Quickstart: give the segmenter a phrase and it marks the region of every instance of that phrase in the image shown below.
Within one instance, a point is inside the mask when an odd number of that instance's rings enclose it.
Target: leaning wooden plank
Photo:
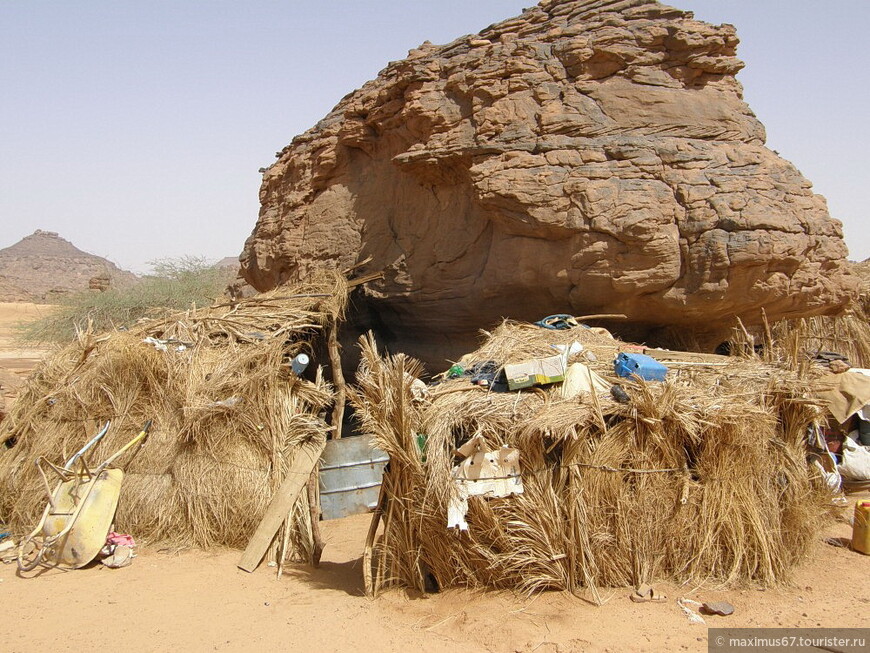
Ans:
[[[325,447],[325,439],[318,440],[300,447],[290,465],[285,479],[274,495],[262,519],[243,554],[237,566],[248,572],[253,572],[261,562],[269,546],[309,478]]]
[[[734,358],[722,355],[696,352],[691,352],[654,348],[645,348],[643,353],[650,356],[663,363],[682,362],[692,362],[721,363],[728,364],[734,362]]]

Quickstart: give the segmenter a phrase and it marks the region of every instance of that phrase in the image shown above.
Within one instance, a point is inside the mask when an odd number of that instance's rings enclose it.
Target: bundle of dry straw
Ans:
[[[838,316],[818,316],[778,322],[771,329],[773,355],[783,360],[804,361],[811,359],[822,352],[835,352],[846,356],[854,367],[865,368],[870,367],[870,321],[862,309],[856,305],[848,312]]]
[[[779,321],[769,326],[762,308],[763,329],[754,338],[741,328],[742,334],[736,331],[737,341],[743,340],[743,351],[752,351],[752,344],[763,344],[763,357],[769,361],[777,361],[799,370],[807,367],[808,362],[823,352],[833,352],[846,356],[853,367],[870,368],[870,261],[850,264],[851,270],[860,280],[858,295],[838,315],[824,315]]]
[[[343,316],[348,286],[342,275],[325,273],[307,282],[236,302],[147,321],[127,331],[116,331],[99,337],[84,332],[76,342],[51,355],[29,380],[0,431],[0,518],[19,534],[33,527],[47,500],[33,462],[39,455],[61,464],[87,441],[107,419],[113,422],[109,433],[87,457],[99,463],[131,438],[149,418],[154,424],[145,447],[131,460],[122,489],[115,528],[147,541],[159,541],[181,546],[244,546],[258,524],[297,447],[307,441],[325,438],[328,428],[321,415],[332,401],[332,389],[319,371],[314,382],[297,377],[290,369],[291,358],[302,352],[310,353],[315,339]],[[295,506],[291,541],[299,557],[307,557],[311,546],[311,524],[306,495]],[[1,442],[15,443],[8,450]]]
[[[551,588],[590,592],[597,601],[599,587],[637,585],[658,580],[772,584],[785,579],[818,531],[829,497],[807,468],[805,445],[807,427],[821,414],[795,373],[758,361],[734,360],[724,365],[672,365],[667,383],[632,382],[613,377],[612,359],[622,343],[582,327],[556,332],[525,324],[505,323],[488,336],[481,348],[463,359],[465,365],[491,359],[500,365],[554,354],[550,345],[578,341],[598,359],[588,365],[626,390],[631,400],[623,405],[607,395],[586,395],[573,399],[561,399],[557,387],[502,393],[488,392],[460,377],[433,387],[429,401],[417,402],[410,391],[411,377],[420,372],[420,364],[401,355],[380,357],[371,338],[361,341],[363,355],[355,400],[364,427],[391,457],[384,480],[383,533],[373,553],[371,592],[396,583],[422,590],[429,574],[441,586],[501,587],[530,592]],[[479,432],[492,450],[504,445],[519,448],[524,494],[500,498],[469,497],[468,531],[447,530],[447,507],[457,491],[451,477],[457,447]],[[425,449],[420,453],[417,434],[425,436]]]

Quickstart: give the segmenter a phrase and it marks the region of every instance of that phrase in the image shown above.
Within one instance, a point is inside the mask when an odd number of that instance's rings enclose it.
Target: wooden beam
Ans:
[[[335,390],[335,400],[332,415],[332,425],[334,429],[331,438],[339,440],[342,436],[342,428],[346,401],[347,385],[343,374],[342,365],[338,340],[339,320],[335,318],[329,328],[328,337],[328,351]]]
[[[322,538],[319,523],[321,512],[319,501],[318,485],[319,481],[319,471],[316,465],[310,475],[307,485],[309,507],[311,522],[311,527],[313,546],[311,558],[310,562],[314,568],[319,567],[322,554],[325,545]]]
[[[308,482],[312,471],[317,464],[325,446],[325,438],[305,444],[298,448],[294,457],[290,464],[285,478],[273,497],[262,519],[243,554],[237,566],[247,572],[252,572],[258,567],[281,525],[286,519],[290,510],[301,492]]]

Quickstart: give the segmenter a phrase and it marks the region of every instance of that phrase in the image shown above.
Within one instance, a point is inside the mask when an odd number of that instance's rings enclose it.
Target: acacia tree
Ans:
[[[63,296],[46,316],[21,328],[19,337],[28,342],[65,342],[74,337],[76,332],[89,326],[97,332],[129,326],[144,317],[156,317],[162,313],[188,309],[193,306],[208,306],[221,296],[236,274],[230,269],[209,265],[203,257],[186,256],[149,261],[151,271],[129,286],[101,291],[86,291]]]

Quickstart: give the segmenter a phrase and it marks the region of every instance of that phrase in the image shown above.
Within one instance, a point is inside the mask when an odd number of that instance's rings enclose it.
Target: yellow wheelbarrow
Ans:
[[[42,476],[48,496],[48,504],[38,525],[18,546],[18,569],[23,572],[31,571],[39,565],[77,569],[91,562],[104,546],[116,512],[124,470],[109,466],[134,446],[143,442],[152,423],[150,419],[143,427],[139,434],[118,451],[95,468],[90,469],[84,459],[84,453],[104,436],[108,429],[109,423],[61,468],[42,457],[34,461]],[[52,493],[45,467],[56,474],[61,480]]]

